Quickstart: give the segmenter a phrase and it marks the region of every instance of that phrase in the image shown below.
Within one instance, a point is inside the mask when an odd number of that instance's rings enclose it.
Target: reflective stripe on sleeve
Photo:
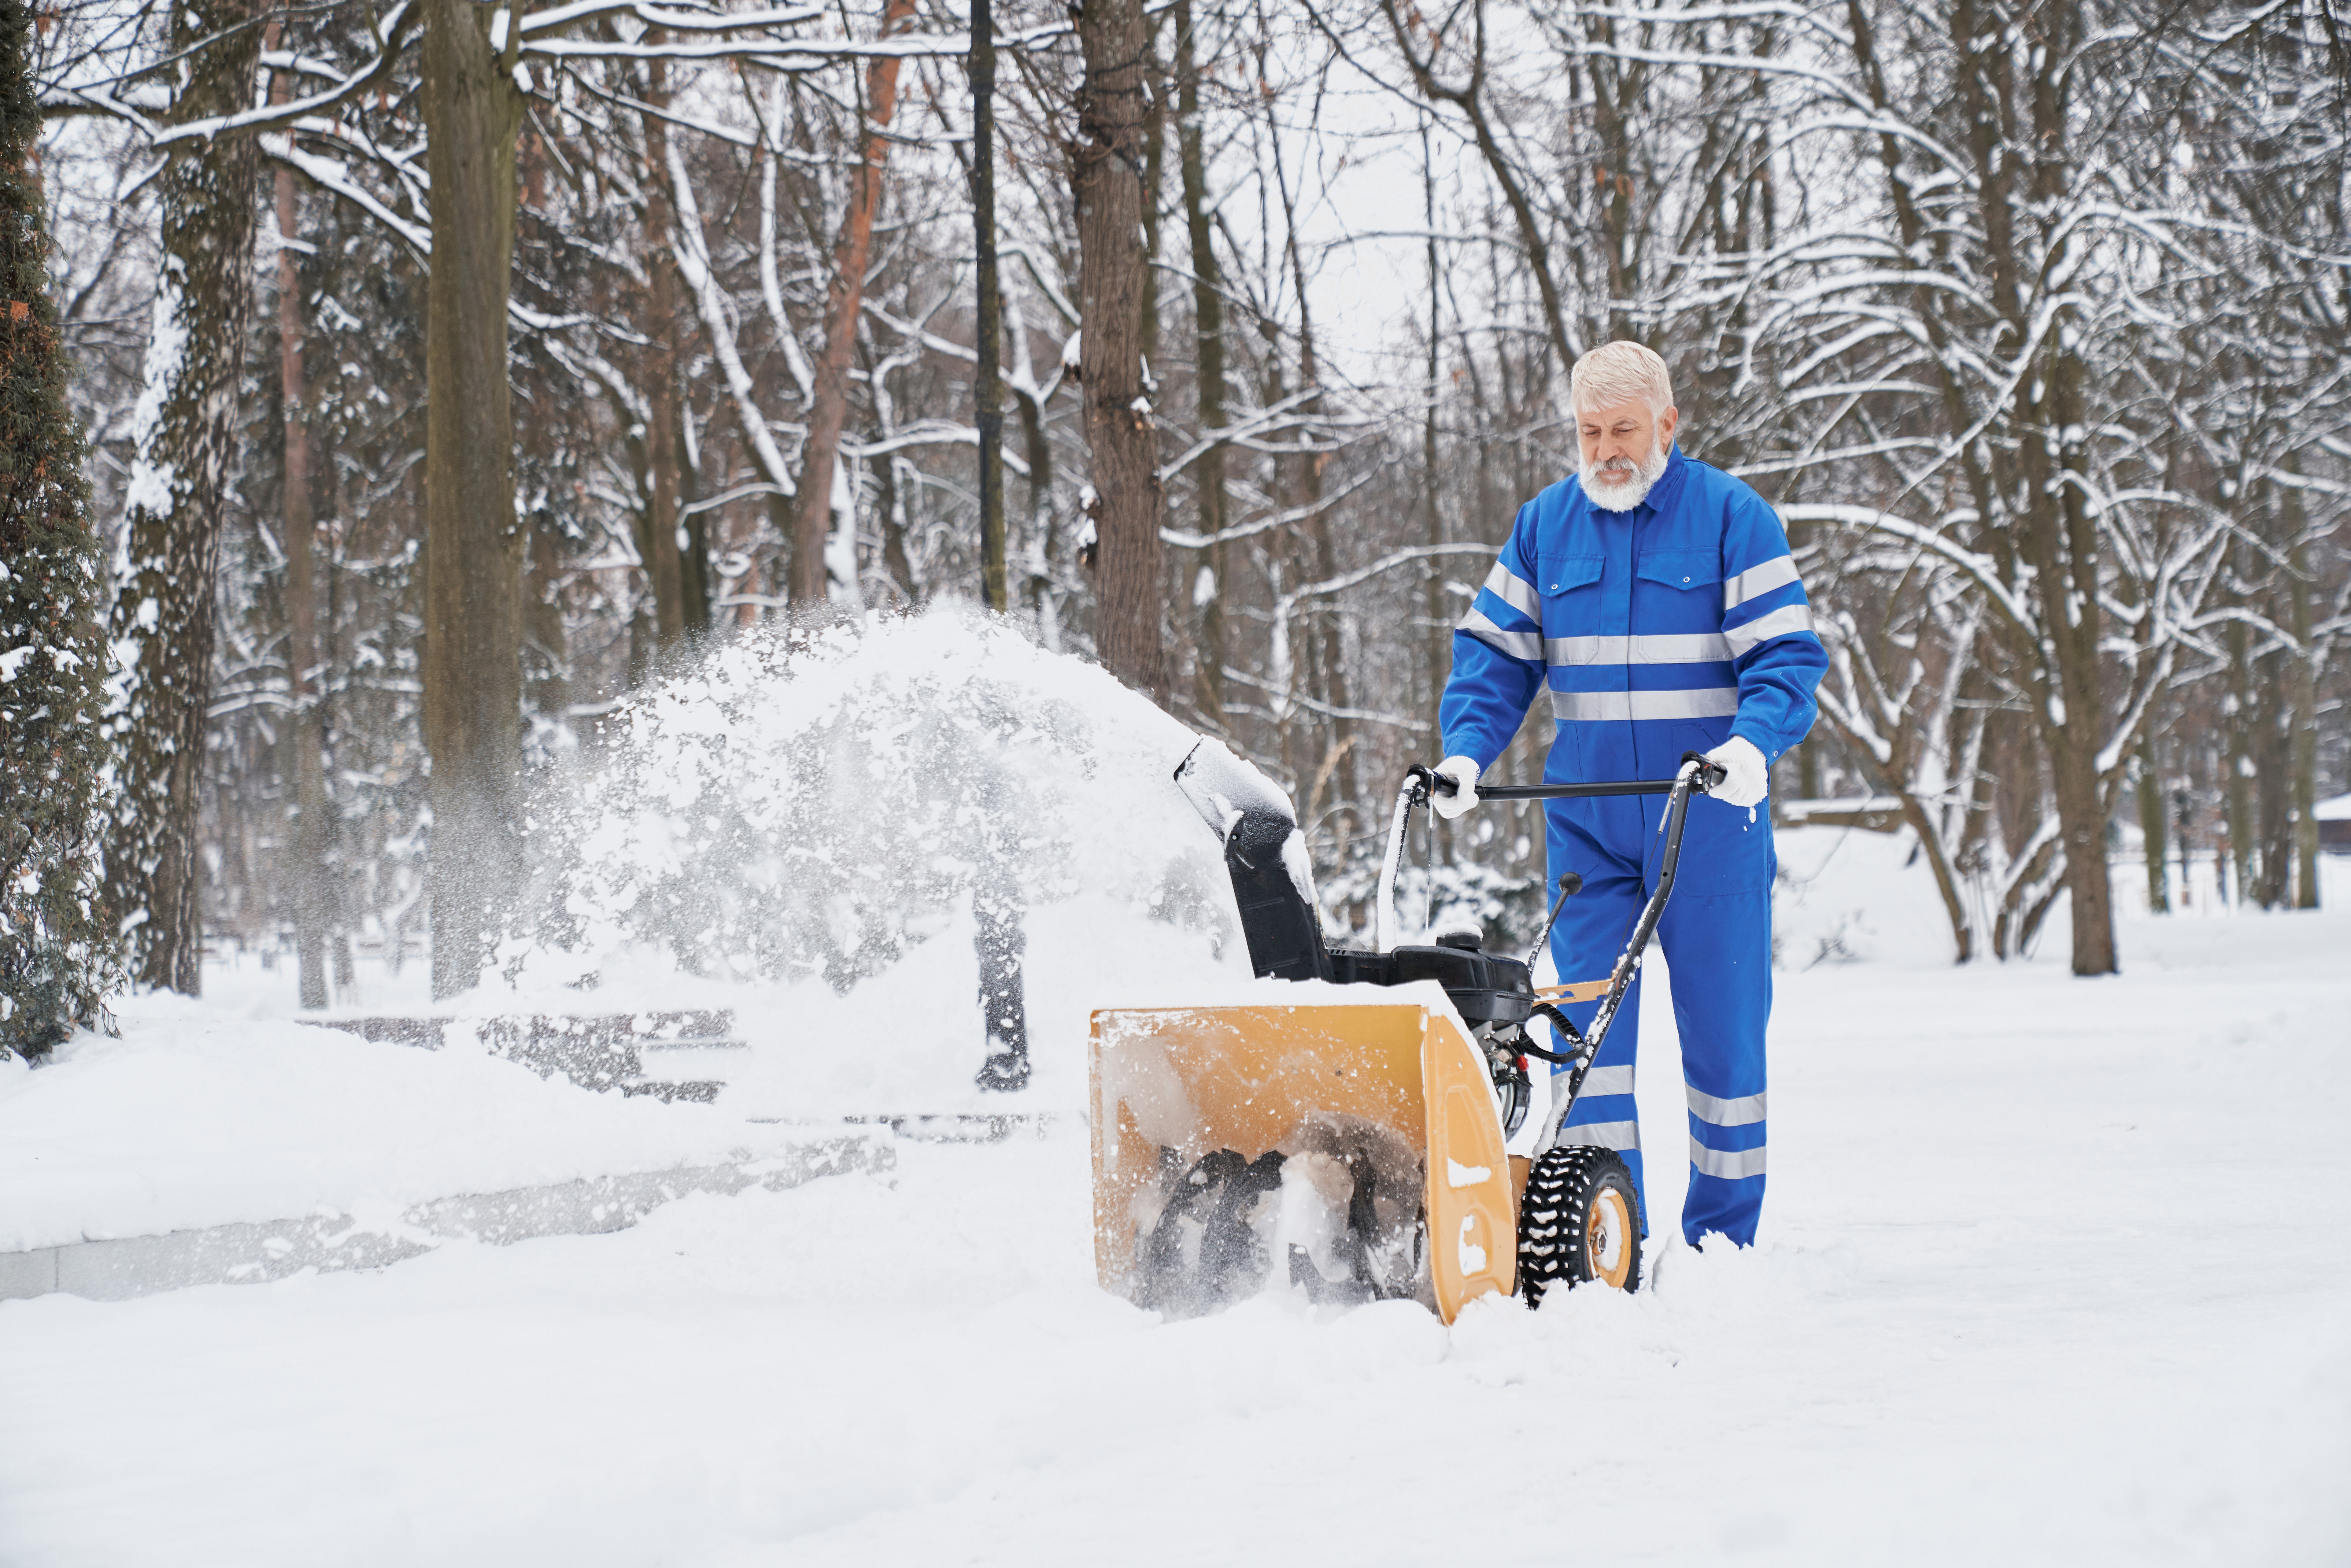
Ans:
[[[1724,607],[1726,612],[1750,600],[1800,580],[1798,572],[1791,556],[1783,555],[1753,567],[1727,580],[1724,584]]]
[[[1814,629],[1811,612],[1805,605],[1796,604],[1772,611],[1743,625],[1727,629],[1725,635],[1733,656],[1742,656],[1757,645],[1777,637],[1800,632],[1812,632]]]
[[[1549,638],[1544,641],[1545,660],[1552,665],[1582,665],[1624,664],[1677,664],[1727,661],[1735,657],[1733,634],[1694,633],[1622,636],[1592,636]]]
[[[1559,1142],[1563,1145],[1594,1146],[1620,1152],[1639,1149],[1640,1144],[1637,1121],[1596,1123],[1565,1126],[1561,1129]]]
[[[1553,691],[1552,695],[1555,717],[1562,722],[1667,720],[1735,716],[1739,710],[1739,694],[1736,686],[1682,690],[1584,693]]]
[[[1531,663],[1541,663],[1543,656],[1542,641],[1538,632],[1506,632],[1480,612],[1472,609],[1460,622],[1457,629],[1472,636],[1510,657]]]
[[[1506,566],[1498,561],[1483,583],[1484,590],[1494,593],[1505,602],[1531,619],[1541,620],[1540,598],[1533,585],[1511,573]]]
[[[1635,1092],[1635,1069],[1633,1065],[1625,1064],[1606,1067],[1593,1067],[1586,1072],[1578,1098],[1608,1095],[1628,1095]]]
[[[1722,1179],[1734,1180],[1766,1175],[1766,1149],[1761,1147],[1745,1151],[1724,1151],[1707,1148],[1694,1137],[1690,1141],[1690,1160],[1698,1174]]]
[[[1686,1086],[1689,1109],[1702,1120],[1718,1126],[1740,1126],[1763,1122],[1766,1118],[1766,1092],[1733,1098],[1719,1098]]]

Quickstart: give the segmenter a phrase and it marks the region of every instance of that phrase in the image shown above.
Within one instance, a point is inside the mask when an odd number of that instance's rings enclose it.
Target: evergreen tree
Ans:
[[[32,149],[42,123],[30,75],[32,17],[25,0],[0,0],[0,1055],[44,1053],[79,1023],[96,1022],[113,963],[113,940],[99,912],[95,802],[103,757],[99,715],[104,645],[98,620],[99,559],[89,519],[82,438],[67,407],[65,363],[46,267],[47,231]]]

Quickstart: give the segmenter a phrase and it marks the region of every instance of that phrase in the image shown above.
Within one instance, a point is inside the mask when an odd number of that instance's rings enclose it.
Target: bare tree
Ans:
[[[247,138],[199,138],[174,145],[160,179],[164,246],[136,437],[137,454],[110,628],[120,664],[110,687],[109,721],[118,744],[116,821],[105,852],[109,907],[131,941],[132,977],[142,984],[196,995],[202,988],[197,791],[213,674],[215,584],[253,292],[255,146]],[[246,0],[186,0],[172,8],[172,47],[186,59],[170,120],[183,128],[252,108],[261,37],[256,12]]]
[[[1069,152],[1081,254],[1080,294],[1083,329],[1079,366],[1092,471],[1097,555],[1097,644],[1104,665],[1124,682],[1164,704],[1168,694],[1162,628],[1165,590],[1159,532],[1162,489],[1156,459],[1154,413],[1142,380],[1142,310],[1148,263],[1142,233],[1145,39],[1141,0],[1094,0],[1079,19],[1086,77],[1079,99],[1077,137]]]
[[[826,542],[832,511],[837,454],[847,411],[850,362],[862,312],[874,217],[881,201],[888,129],[895,110],[899,56],[887,53],[874,57],[867,76],[863,122],[828,300],[824,354],[819,361],[799,496],[792,559],[791,598],[795,603],[820,604],[827,596]],[[913,0],[886,0],[880,33],[885,42],[910,25],[914,12]]]

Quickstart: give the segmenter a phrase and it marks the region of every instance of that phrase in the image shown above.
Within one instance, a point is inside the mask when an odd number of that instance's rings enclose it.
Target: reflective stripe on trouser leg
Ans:
[[[1718,1233],[1742,1246],[1753,1242],[1765,1186],[1766,1145],[1765,1028],[1771,1000],[1769,892],[1743,892],[1696,897],[1677,894],[1659,934],[1671,969],[1687,1095],[1691,1179],[1683,1216],[1684,1237],[1695,1245],[1706,1233]]]
[[[1552,937],[1552,956],[1562,981],[1584,980],[1607,974],[1646,896],[1636,873],[1592,852],[1588,836],[1571,831],[1563,855],[1560,823],[1552,822],[1552,876],[1571,869],[1586,878],[1582,891],[1568,900]],[[1644,1234],[1647,1231],[1643,1166],[1634,1083],[1638,1040],[1639,981],[1637,977],[1562,1129],[1561,1143],[1604,1147],[1620,1154],[1633,1180]],[[1563,1009],[1580,1029],[1588,1028],[1597,1011],[1597,1002],[1568,1006]]]

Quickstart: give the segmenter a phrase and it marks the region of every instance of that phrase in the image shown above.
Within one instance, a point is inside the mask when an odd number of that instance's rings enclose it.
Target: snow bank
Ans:
[[[293,1023],[207,1019],[199,1007],[155,998],[133,1002],[119,1040],[80,1033],[41,1069],[0,1064],[0,1251],[328,1212],[359,1214],[446,1197],[777,1152],[795,1135],[712,1107],[590,1093],[469,1045],[433,1051]]]

